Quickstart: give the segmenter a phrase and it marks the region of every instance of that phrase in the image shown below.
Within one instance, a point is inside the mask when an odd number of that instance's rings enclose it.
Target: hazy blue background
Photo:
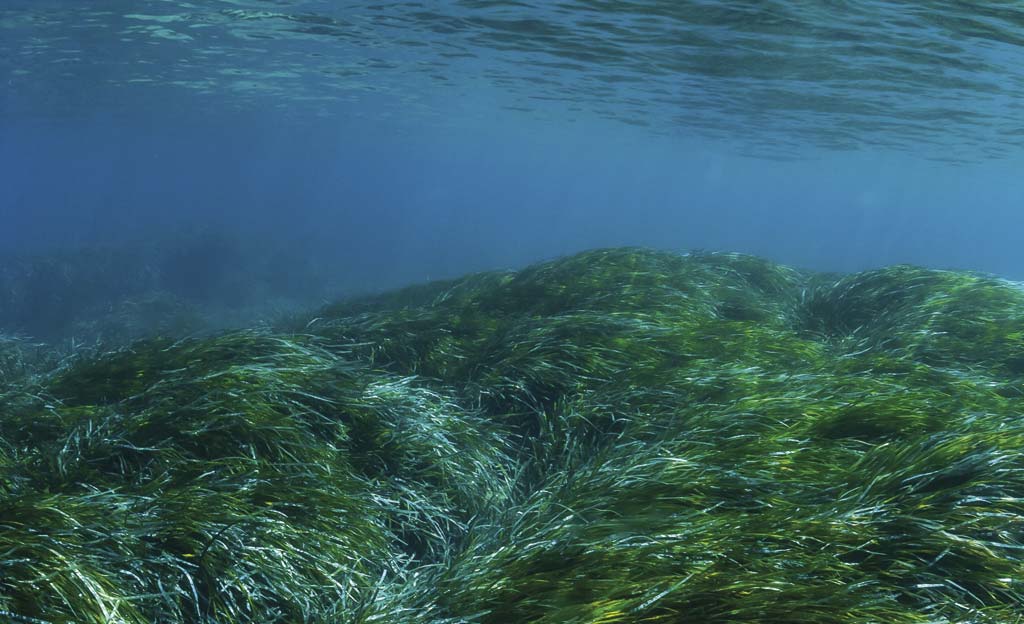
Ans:
[[[370,287],[376,278],[390,284],[524,263],[595,246],[630,245],[741,251],[811,268],[849,270],[900,262],[978,269],[1024,280],[1024,181],[1018,160],[949,165],[898,154],[807,152],[807,160],[775,162],[730,155],[728,145],[651,137],[604,122],[539,128],[513,117],[495,128],[389,133],[387,127],[353,128],[331,122],[277,126],[257,113],[225,119],[179,119],[169,127],[155,110],[152,115],[67,121],[36,120],[4,124],[0,161],[5,180],[0,210],[2,246],[23,249],[146,238],[192,223],[214,224],[261,245],[268,239],[306,249],[320,261],[335,263],[343,281]]]
[[[104,12],[65,2],[4,3],[0,31],[0,249],[22,253],[96,244],[183,244],[205,228],[225,232],[246,248],[328,273],[339,294],[525,263],[598,246],[633,245],[746,252],[813,269],[848,271],[896,263],[974,269],[1024,280],[1024,188],[1021,110],[1014,102],[1023,85],[1014,9],[970,23],[971,3],[926,3],[924,8],[888,3],[830,3],[576,3],[605,38],[574,35],[572,2],[557,11],[499,2],[456,2],[416,5],[304,2],[154,2],[104,2]],[[961,32],[924,25],[925,12],[963,11]],[[732,52],[757,49],[759,36],[781,61],[758,63]],[[731,13],[753,7],[781,16],[778,23]],[[604,60],[584,47],[599,44],[615,55]],[[537,56],[572,58],[540,67]],[[673,46],[686,37],[694,40],[686,52]],[[861,35],[866,23],[885,31]],[[442,53],[457,40],[460,53]]]

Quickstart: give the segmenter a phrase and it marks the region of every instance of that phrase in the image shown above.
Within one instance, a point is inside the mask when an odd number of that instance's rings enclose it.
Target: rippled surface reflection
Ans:
[[[108,110],[153,105],[188,91],[190,105],[224,108],[276,107],[292,115],[387,115],[453,121],[452,101],[477,100],[486,92],[491,105],[549,119],[602,116],[654,133],[710,136],[783,153],[806,145],[842,149],[880,146],[942,154],[952,159],[970,160],[1018,155],[1024,142],[1024,5],[1014,2],[849,2],[838,0],[753,1],[646,0],[485,1],[368,3],[295,1],[107,2],[101,11],[78,2],[9,0],[0,11],[0,74],[6,87],[0,105],[6,114],[70,114],[83,108]]]

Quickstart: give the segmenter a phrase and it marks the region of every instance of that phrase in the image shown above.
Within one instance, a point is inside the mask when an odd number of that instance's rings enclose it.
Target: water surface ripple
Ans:
[[[168,90],[196,94],[205,105],[227,108],[271,105],[295,115],[386,115],[447,121],[481,107],[453,108],[452,101],[484,103],[547,119],[604,117],[662,134],[708,136],[783,151],[809,145],[840,149],[880,146],[934,153],[961,160],[1019,155],[1024,141],[1024,6],[1018,2],[786,0],[619,0],[397,2],[243,1],[176,2],[164,0],[109,1],[102,10],[71,2],[13,0],[0,9],[0,76],[6,86],[0,109],[7,114],[56,113],[154,105],[168,101]]]

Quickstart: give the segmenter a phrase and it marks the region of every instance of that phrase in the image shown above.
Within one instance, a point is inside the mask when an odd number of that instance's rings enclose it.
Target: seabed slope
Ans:
[[[151,338],[113,351],[55,361],[44,349],[11,337],[0,343],[0,621],[103,623],[191,622],[585,623],[752,622],[1020,622],[1024,613],[1024,290],[991,277],[902,266],[845,276],[816,275],[736,254],[678,254],[606,248],[510,272],[487,273],[331,306],[280,327],[181,340]]]

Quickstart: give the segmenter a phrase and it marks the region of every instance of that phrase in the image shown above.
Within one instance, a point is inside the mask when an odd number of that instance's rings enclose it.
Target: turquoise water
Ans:
[[[1024,228],[1024,184],[1018,181],[1024,154],[1024,9],[1014,3],[785,1],[329,2],[290,0],[126,1],[14,0],[0,5],[0,167],[7,185],[0,201],[0,252],[50,251],[94,245],[190,246],[195,238],[227,237],[258,256],[296,258],[282,274],[315,264],[340,293],[373,290],[489,269],[511,268],[596,247],[631,245],[678,251],[699,249],[749,253],[812,270],[855,271],[901,263],[983,271],[1024,280],[1018,232]]]
[[[807,144],[840,150],[882,146],[960,160],[1011,156],[1024,144],[1022,117],[1024,10],[1014,3],[936,2],[745,1],[391,2],[220,1],[196,2],[104,2],[102,10],[71,2],[6,2],[0,12],[0,76],[5,84],[4,113],[69,114],[84,108],[129,109],[185,98],[199,105],[247,109],[273,108],[288,116],[401,118],[429,123],[458,123],[460,117],[486,115],[489,108],[518,111],[531,118],[571,122],[597,117],[645,128],[654,135],[726,138],[755,153],[796,154]]]

